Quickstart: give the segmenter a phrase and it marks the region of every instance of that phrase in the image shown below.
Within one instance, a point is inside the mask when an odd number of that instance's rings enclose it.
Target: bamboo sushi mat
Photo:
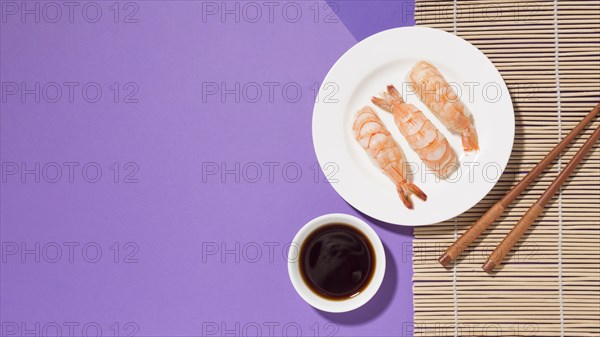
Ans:
[[[499,182],[487,197],[469,211],[452,220],[433,226],[416,228],[414,244],[414,336],[600,336],[600,147],[597,143],[536,222],[505,260],[498,273],[490,277],[480,269],[486,258],[530,206],[548,186],[600,122],[597,117],[581,136],[505,212],[450,268],[444,269],[436,262],[440,253],[460,235],[530,169],[600,101],[600,1],[547,1],[523,2],[507,0],[483,1],[433,1],[417,0],[415,14],[416,24],[446,30],[466,39],[486,54],[500,71],[511,93],[515,110],[516,127],[513,151],[506,169]]]

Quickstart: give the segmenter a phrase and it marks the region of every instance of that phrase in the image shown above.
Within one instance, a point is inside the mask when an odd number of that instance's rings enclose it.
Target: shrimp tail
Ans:
[[[397,187],[397,191],[399,195],[401,200],[405,206],[405,207],[409,209],[413,209],[413,205],[412,201],[408,198],[410,192],[406,183],[400,183],[395,187]]]
[[[479,150],[478,139],[477,134],[473,126],[471,126],[462,132],[462,143],[464,150],[468,152],[470,151],[474,151]]]
[[[387,112],[391,112],[391,103],[387,100],[383,98],[373,96],[371,99],[371,102],[382,109]]]
[[[413,183],[408,181],[406,183],[408,187],[408,189],[412,192],[419,198],[424,201],[428,200],[427,199],[427,195],[418,187]]]
[[[388,112],[392,112],[392,108],[393,104],[400,104],[404,103],[403,99],[397,89],[392,85],[387,85],[387,92],[382,92],[380,97],[373,96],[371,100],[375,105],[379,107]]]
[[[406,181],[401,182],[397,184],[397,190],[400,197],[405,206],[409,209],[413,209],[413,203],[408,197],[411,192],[424,201],[426,201],[427,197],[425,193],[418,187],[414,183],[404,180]]]
[[[393,99],[398,101],[398,103],[404,103],[404,102],[398,90],[392,85],[388,85],[387,88],[387,94],[393,98]]]

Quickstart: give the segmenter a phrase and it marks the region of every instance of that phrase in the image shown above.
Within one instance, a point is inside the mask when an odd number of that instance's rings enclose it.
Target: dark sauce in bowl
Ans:
[[[364,234],[353,227],[343,224],[330,224],[317,229],[308,236],[300,248],[300,254],[299,258],[300,272],[305,283],[317,294],[328,299],[341,300],[354,297],[366,288],[374,274],[375,264],[375,254],[372,245]]]

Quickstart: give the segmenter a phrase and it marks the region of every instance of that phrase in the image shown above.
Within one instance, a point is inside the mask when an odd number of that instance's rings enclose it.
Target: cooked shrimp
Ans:
[[[446,138],[428,118],[417,108],[411,104],[405,103],[397,90],[393,85],[389,85],[386,92],[382,93],[382,98],[376,97],[372,97],[372,102],[384,110],[393,114],[396,125],[411,147],[416,152],[426,165],[440,177],[446,177],[456,169],[456,156],[453,150],[450,146]]]
[[[453,89],[447,82],[437,68],[431,64],[425,61],[419,61],[411,70],[409,74],[409,79],[412,85],[412,89],[416,92],[419,97],[427,106],[442,122],[447,127],[452,131],[461,134],[463,147],[466,152],[470,151],[479,150],[477,135],[471,117],[471,115]]]
[[[423,200],[427,199],[425,193],[414,184],[406,179],[406,165],[403,153],[390,134],[383,123],[371,107],[366,106],[357,113],[353,126],[353,130],[355,138],[366,151],[383,172],[396,184],[397,191],[404,205],[409,209],[413,208],[412,201],[408,198],[410,191]]]

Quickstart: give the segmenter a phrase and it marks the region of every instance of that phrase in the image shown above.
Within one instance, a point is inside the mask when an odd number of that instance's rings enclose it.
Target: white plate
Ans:
[[[371,217],[390,223],[413,226],[432,224],[447,220],[468,210],[483,198],[497,182],[507,163],[512,149],[514,137],[514,111],[508,90],[498,71],[484,54],[468,42],[452,34],[440,30],[420,27],[405,27],[384,31],[359,42],[342,56],[331,69],[322,84],[313,114],[313,142],[320,166],[337,192],[352,206]],[[400,91],[406,101],[415,105],[444,133],[460,160],[460,168],[446,180],[437,179],[433,174],[423,169],[422,162],[404,139],[395,125],[392,116],[371,104],[370,97],[383,92],[387,84],[394,84]],[[425,203],[413,195],[414,210],[407,210],[400,200],[392,181],[373,164],[367,154],[356,141],[352,133],[352,125],[356,112],[366,104],[373,107],[405,153],[407,161],[416,165],[413,182],[427,194],[428,199]],[[448,82],[460,89],[461,100],[472,113],[479,139],[480,151],[468,154],[464,153],[459,135],[451,133],[407,87],[405,78],[411,67],[419,60],[426,60],[437,66]]]

